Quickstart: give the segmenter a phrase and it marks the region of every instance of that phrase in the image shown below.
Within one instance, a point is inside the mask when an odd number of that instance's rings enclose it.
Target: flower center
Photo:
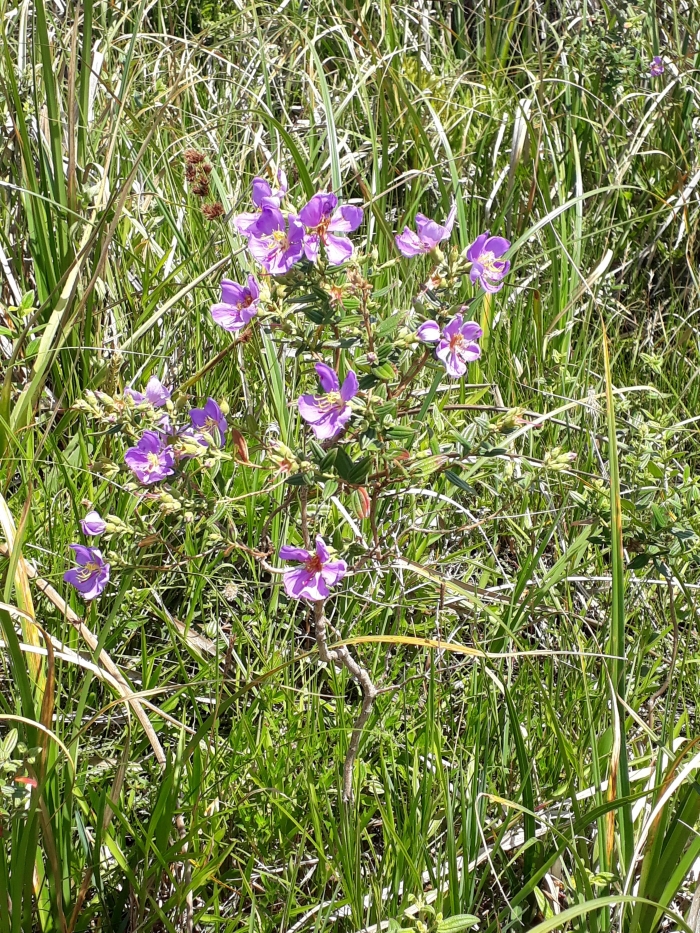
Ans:
[[[239,301],[235,306],[237,310],[242,310],[251,306],[253,302],[252,295],[248,292],[243,300]]]
[[[319,409],[323,411],[330,411],[330,410],[343,407],[344,403],[339,392],[335,391],[332,391],[321,397],[318,401]]]
[[[458,332],[450,338],[450,349],[455,352],[459,352],[462,348],[465,342],[464,335],[460,332]]]
[[[271,235],[273,240],[276,241],[276,247],[282,251],[286,251],[289,247],[289,240],[285,231],[281,230],[274,230]]]
[[[219,425],[217,421],[208,416],[205,422],[204,428],[207,432],[213,436],[217,435],[213,432],[219,432]]]
[[[496,258],[492,251],[488,250],[482,252],[479,257],[479,262],[483,265],[485,270],[489,272],[497,271],[495,266]]]
[[[307,572],[312,573],[319,573],[323,569],[323,565],[321,559],[318,555],[315,555],[304,563],[304,567]]]
[[[160,454],[156,452],[149,452],[147,455],[148,465],[147,469],[152,470],[156,469],[160,467]]]
[[[99,572],[101,568],[99,564],[93,561],[92,561],[85,564],[78,572],[79,579],[83,582],[89,579],[94,573]]]

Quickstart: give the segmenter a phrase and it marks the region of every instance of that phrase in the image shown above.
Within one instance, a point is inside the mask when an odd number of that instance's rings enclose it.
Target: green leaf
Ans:
[[[479,925],[479,918],[471,914],[458,914],[440,921],[437,925],[437,933],[459,933],[465,930]]]

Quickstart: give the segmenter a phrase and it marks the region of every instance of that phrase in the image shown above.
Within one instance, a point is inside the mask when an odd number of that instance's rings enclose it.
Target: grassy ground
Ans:
[[[420,931],[591,930],[698,930],[697,636],[700,530],[698,467],[698,29],[697,5],[464,3],[235,2],[193,9],[157,2],[60,6],[40,1],[2,6],[0,304],[1,675],[0,930],[194,930],[304,931],[412,928]],[[371,520],[349,486],[310,493],[310,520],[352,565],[328,616],[382,689],[362,737],[351,804],[341,802],[342,767],[360,694],[344,670],[318,663],[312,613],[287,598],[255,554],[300,537],[302,498],[259,466],[272,437],[300,450],[305,434],[289,402],[313,384],[290,347],[309,346],[315,328],[288,315],[282,329],[259,328],[239,346],[208,315],[223,274],[240,281],[251,262],[227,215],[249,208],[249,184],[273,162],[287,167],[293,199],[327,186],[364,204],[366,221],[354,239],[371,260],[376,326],[406,320],[429,263],[398,259],[392,236],[420,210],[441,219],[458,199],[457,243],[464,248],[486,227],[511,239],[513,267],[504,291],[484,299],[466,282],[460,292],[484,327],[483,354],[462,383],[435,382],[428,368],[414,386],[405,483],[381,488]],[[93,389],[115,396],[155,374],[174,387],[177,407],[219,398],[248,444],[252,467],[229,460],[193,471],[171,501],[143,498],[121,465],[130,430],[74,407]],[[102,599],[85,605],[62,580],[88,506],[110,515],[112,580]],[[204,152],[212,166],[207,198],[185,181],[186,149]],[[434,468],[445,442],[460,451],[461,472]],[[217,200],[227,217],[208,221],[201,207]],[[665,75],[651,79],[649,61],[664,56]]]

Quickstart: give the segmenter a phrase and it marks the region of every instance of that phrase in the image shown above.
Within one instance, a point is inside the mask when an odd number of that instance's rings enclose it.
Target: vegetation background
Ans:
[[[700,931],[697,606],[700,543],[698,270],[700,6],[689,0],[668,3],[540,0],[229,2],[5,0],[1,5],[0,282],[0,558],[2,645],[0,653],[0,931],[260,931],[459,930]],[[469,472],[433,477],[417,473],[407,494],[384,500],[378,533],[390,552],[379,570],[352,575],[336,603],[336,621],[379,683],[399,688],[381,695],[363,737],[352,806],[340,804],[340,774],[359,695],[343,673],[318,665],[304,607],[288,603],[254,557],[263,537],[280,544],[297,515],[277,509],[283,492],[232,462],[199,478],[201,497],[167,521],[141,515],[112,462],[122,447],[72,407],[91,389],[114,393],[157,372],[191,400],[224,399],[256,462],[271,431],[301,437],[288,412],[301,380],[295,364],[262,332],[236,351],[208,315],[222,274],[238,280],[247,269],[242,244],[226,217],[210,220],[185,180],[183,152],[203,151],[212,165],[209,198],[229,212],[248,208],[250,180],[273,162],[286,165],[296,198],[309,183],[364,201],[366,221],[355,241],[386,267],[373,283],[381,321],[410,306],[427,267],[397,259],[392,235],[419,210],[441,219],[457,196],[462,248],[487,227],[515,242],[513,268],[504,291],[478,305],[487,334],[469,385],[436,395],[411,451],[431,454],[433,432],[457,431],[481,446]],[[85,606],[61,581],[90,503],[126,523],[140,547],[111,540],[113,584],[102,600]],[[367,520],[335,512],[337,547],[372,533]],[[665,74],[649,77],[654,54],[664,57]]]

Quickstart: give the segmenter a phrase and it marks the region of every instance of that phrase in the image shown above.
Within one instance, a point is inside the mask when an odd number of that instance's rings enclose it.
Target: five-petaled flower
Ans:
[[[467,251],[467,258],[471,263],[470,278],[473,283],[479,282],[486,292],[495,293],[503,287],[503,279],[510,270],[510,261],[500,259],[510,247],[510,241],[502,237],[497,236],[491,237],[488,230],[478,237],[469,247]]]
[[[222,294],[222,301],[211,307],[212,318],[218,325],[230,332],[235,332],[243,328],[257,314],[260,291],[257,281],[253,275],[249,275],[247,287],[227,279],[221,281]]]
[[[427,321],[418,328],[416,335],[421,341],[428,343],[438,343],[436,350],[436,355],[444,364],[448,375],[455,377],[462,377],[466,372],[468,363],[479,358],[481,351],[477,342],[483,335],[482,329],[475,322],[463,322],[462,314],[458,314],[445,326],[441,333],[439,325],[433,321]]]
[[[124,395],[129,397],[137,404],[147,402],[154,408],[159,408],[165,405],[171,397],[171,390],[165,387],[154,374],[149,380],[144,393],[136,391],[130,387],[125,387],[124,391]]]
[[[396,244],[400,252],[408,258],[428,253],[435,249],[441,242],[449,238],[454,226],[456,215],[456,205],[453,204],[444,225],[440,225],[421,213],[417,214],[415,219],[416,231],[412,231],[407,225],[402,233],[395,236]]]
[[[254,232],[249,236],[248,245],[251,253],[267,272],[273,275],[285,274],[302,257],[304,245],[304,226],[295,215],[290,214],[286,220],[279,208],[265,205],[255,226]]]
[[[87,536],[98,536],[104,533],[106,527],[106,523],[101,517],[97,511],[93,510],[86,514],[84,518],[79,521],[83,532]]]
[[[223,446],[228,425],[224,414],[214,399],[210,397],[202,409],[192,409],[189,413],[194,428],[193,435],[201,445],[208,446],[213,443],[219,446]]]
[[[303,419],[309,423],[317,439],[328,440],[340,433],[352,416],[352,410],[349,402],[357,394],[359,387],[357,377],[353,370],[349,371],[341,387],[337,373],[329,366],[323,363],[317,363],[315,367],[321,386],[327,395],[322,396],[302,395],[298,401],[298,409]]]
[[[281,546],[279,553],[280,560],[301,562],[301,566],[284,572],[283,582],[287,595],[293,598],[317,601],[326,599],[329,595],[329,588],[340,582],[347,571],[347,563],[342,560],[331,561],[328,549],[321,536],[317,536],[314,553],[299,547]]]
[[[100,595],[109,582],[110,566],[104,559],[99,549],[77,544],[71,544],[78,567],[72,568],[64,573],[63,580],[75,587],[85,600],[89,601]]]
[[[650,73],[652,77],[659,77],[664,73],[665,69],[664,63],[661,56],[655,55],[652,60],[650,64]]]
[[[347,236],[337,235],[352,232],[362,224],[363,210],[355,205],[338,205],[338,199],[334,193],[316,193],[299,213],[299,219],[307,229],[304,239],[304,251],[307,259],[315,263],[318,258],[320,244],[323,243],[329,263],[333,265],[339,265],[351,258],[353,251],[353,245]]]
[[[254,206],[259,210],[252,212],[241,212],[233,218],[234,227],[246,237],[257,232],[257,224],[261,217],[261,210],[266,207],[279,207],[282,199],[288,189],[287,178],[284,170],[280,169],[277,174],[278,188],[274,191],[266,180],[260,177],[254,178],[252,185],[252,199]]]
[[[174,473],[175,455],[172,447],[166,444],[162,436],[155,431],[147,430],[143,434],[135,447],[127,449],[124,456],[125,463],[143,485],[149,485],[160,481]]]

